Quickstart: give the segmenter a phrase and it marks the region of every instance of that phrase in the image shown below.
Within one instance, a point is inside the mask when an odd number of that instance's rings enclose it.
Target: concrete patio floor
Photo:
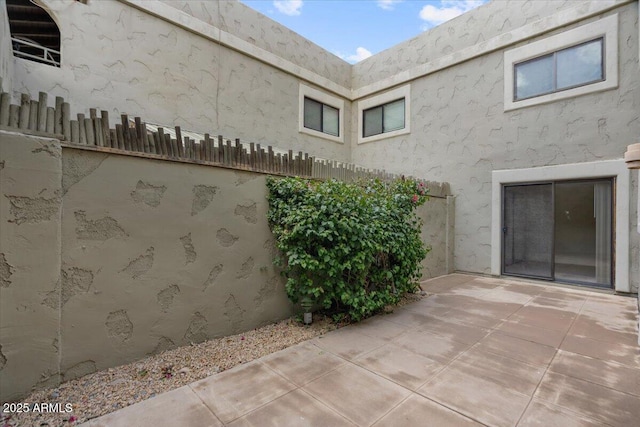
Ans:
[[[640,351],[637,334],[637,299],[584,290],[518,281],[458,274],[453,274],[423,282],[422,288],[434,295],[396,310],[391,314],[377,316],[357,325],[349,326],[88,422],[83,426],[372,426],[626,426],[640,426]]]

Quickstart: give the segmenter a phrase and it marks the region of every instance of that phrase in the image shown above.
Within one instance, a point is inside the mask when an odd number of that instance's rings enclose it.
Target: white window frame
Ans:
[[[504,111],[508,111],[582,95],[612,89],[618,87],[618,14],[614,14],[593,22],[535,42],[504,52]],[[595,39],[600,37],[604,37],[604,80],[572,88],[516,101],[514,99],[515,64],[533,59]]]
[[[374,96],[358,102],[358,120],[357,139],[359,144],[380,140],[410,133],[410,91],[410,84],[408,84],[379,95]],[[405,101],[405,124],[404,128],[393,131],[370,136],[368,137],[363,137],[364,111],[374,107],[380,106],[403,98]]]
[[[340,143],[344,143],[344,100],[308,86],[301,83],[299,86],[299,132]],[[305,97],[309,98],[313,100],[332,107],[338,109],[339,131],[339,135],[337,136],[307,128],[304,125],[304,101]]]
[[[614,290],[621,292],[631,292],[629,269],[630,246],[629,248],[630,230],[629,222],[630,214],[630,195],[631,187],[630,172],[623,159],[539,167],[508,170],[492,170],[492,195],[491,242],[491,274],[497,276],[501,276],[502,248],[502,185],[524,183],[603,178],[615,177],[615,210],[613,214],[615,221],[614,239],[615,245],[615,271]]]

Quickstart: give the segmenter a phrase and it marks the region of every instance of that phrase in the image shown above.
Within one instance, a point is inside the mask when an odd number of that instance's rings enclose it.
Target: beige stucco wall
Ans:
[[[36,384],[40,386],[54,385],[57,381],[60,342],[59,335],[60,313],[57,306],[47,307],[41,303],[48,293],[59,285],[61,254],[61,174],[61,149],[57,140],[26,136],[0,131],[0,401],[16,398]]]
[[[451,182],[456,195],[455,270],[491,273],[491,171],[618,159],[625,146],[638,135],[638,2],[626,0],[588,1],[494,1],[351,67],[266,17],[236,2],[105,0],[84,5],[68,0],[43,0],[59,17],[63,34],[63,66],[58,69],[15,59],[19,84],[14,84],[15,92],[44,90],[71,98],[73,112],[97,105],[115,113],[137,113],[146,119],[293,149],[316,155],[433,180]],[[619,14],[619,86],[615,89],[508,112],[504,112],[504,52],[615,13]],[[338,143],[298,132],[298,83],[310,83],[301,76],[317,76],[316,88],[327,82],[345,89],[345,144]],[[411,134],[358,145],[357,103],[406,81],[411,83]],[[209,29],[218,29],[247,43],[247,50],[230,49],[202,36]],[[638,289],[638,236],[631,232],[630,259],[631,289]],[[200,23],[200,34],[180,28],[180,22]],[[86,53],[86,45],[95,46],[96,55]],[[635,206],[634,189],[629,204]]]
[[[426,223],[423,235],[433,249],[422,266],[427,277],[456,270],[491,273],[492,171],[618,159],[639,133],[638,2],[493,2],[352,67],[242,5],[175,1],[162,3],[177,13],[219,28],[287,62],[281,67],[222,45],[129,5],[129,1],[91,1],[88,6],[69,0],[42,0],[53,12],[62,30],[62,65],[60,69],[15,59],[14,93],[46,91],[70,100],[74,114],[93,107],[142,116],[145,120],[287,148],[436,181],[448,181],[457,199],[434,197],[420,212]],[[0,248],[2,280],[0,374],[6,395],[15,396],[43,379],[48,384],[137,358],[168,347],[249,328],[290,313],[281,282],[272,269],[263,175],[60,148],[55,141],[27,137],[18,147],[16,136],[2,133],[2,187]],[[598,20],[595,15],[520,42],[509,42],[526,25],[534,29],[603,5],[621,5],[601,15],[619,14],[619,85],[614,89],[521,109],[504,112],[504,51]],[[360,94],[375,95],[402,81],[414,67],[437,63],[447,57],[454,65],[411,80],[411,133],[357,145],[357,104],[345,103],[345,145],[298,133],[298,84],[311,74]],[[636,229],[638,181],[634,173],[630,193],[630,289],[638,290],[640,247]],[[467,53],[481,51],[490,40],[509,45],[455,62]],[[31,317],[35,319],[24,334],[16,329]],[[40,242],[57,249],[45,253]],[[18,335],[34,337],[18,344]],[[386,79],[387,85],[380,89],[375,85]]]
[[[0,401],[23,397],[32,387],[50,386],[101,369],[123,364],[170,348],[248,330],[292,315],[293,307],[285,295],[284,282],[272,263],[276,251],[266,218],[267,207],[265,174],[64,147],[58,141],[0,131],[0,278]],[[425,223],[422,234],[432,249],[423,265],[426,278],[448,273],[451,264],[452,208],[447,186],[431,182],[434,196],[418,213]]]
[[[6,0],[0,0],[0,91],[7,92],[11,92],[14,68],[13,63],[13,58],[11,42],[11,35],[8,20],[6,6]]]
[[[95,107],[109,111],[113,121],[123,113],[139,116],[148,122],[181,127],[190,130],[274,146],[282,149],[307,152],[314,156],[343,161],[349,161],[350,152],[349,143],[339,143],[298,132],[298,104],[300,78],[131,6],[127,3],[114,0],[91,1],[87,5],[69,0],[40,0],[51,12],[61,31],[61,67],[57,68],[21,59],[15,59],[14,99],[24,92],[36,97],[39,91],[49,92],[49,97],[62,96],[72,105],[72,113],[83,113]],[[274,22],[242,5],[225,5],[219,11],[218,23],[230,31],[240,32],[252,27],[266,34],[279,28]],[[261,37],[250,32],[246,37],[256,44],[266,43],[293,61],[317,63],[311,56],[318,48],[303,43],[300,35],[293,39],[297,43],[281,46],[286,34]],[[328,79],[341,81],[348,77],[349,64],[341,66],[338,58],[326,53],[327,65],[316,63],[316,70]],[[189,2],[188,6],[191,11],[200,11],[201,2]],[[218,7],[213,3],[206,6],[215,17]],[[346,122],[345,135],[350,135],[350,127]],[[182,11],[169,7],[178,17]],[[203,13],[193,14],[205,20]],[[348,102],[344,110],[351,111]],[[204,21],[198,21],[202,25],[210,25]],[[231,12],[240,14],[226,17]]]
[[[468,13],[459,16],[441,25],[435,27],[358,63],[353,66],[351,87],[357,89],[408,70],[418,65],[437,61],[444,57],[461,51],[469,46],[478,45],[504,33],[578,5],[585,4],[585,0],[569,0],[565,1],[549,0],[524,1],[519,0],[490,1]]]
[[[503,94],[503,49],[411,81],[411,134],[358,145],[352,135],[353,161],[369,167],[380,168],[399,173],[405,173],[451,183],[451,192],[456,195],[455,240],[455,269],[469,272],[491,273],[491,172],[495,170],[589,162],[621,158],[627,144],[640,134],[640,75],[638,71],[638,4],[634,1],[605,14],[619,14],[619,88],[527,108],[505,112]],[[630,211],[629,232],[631,236],[630,264],[631,290],[638,291],[638,235],[634,232],[636,216]],[[517,12],[510,10],[510,22],[528,21],[526,8],[535,2],[515,3]],[[475,11],[452,22],[450,33],[466,32],[466,21],[475,17]],[[511,47],[522,45],[598,19],[594,17]],[[634,178],[629,205],[636,206],[637,183]],[[356,107],[351,120],[357,122]],[[482,16],[487,5],[477,11]],[[431,40],[426,34],[423,41]]]
[[[424,243],[431,249],[422,263],[422,280],[443,275],[448,274],[453,272],[454,251],[455,209],[455,198],[450,195],[440,195],[436,197],[432,197],[422,206],[418,208],[417,213],[423,223],[421,236]],[[434,194],[433,190],[430,194]]]
[[[247,330],[288,316],[292,310],[284,292],[282,279],[272,265],[273,243],[266,219],[267,208],[265,175],[231,171],[224,169],[89,152],[65,148],[63,160],[62,275],[67,275],[74,294],[62,307],[62,372],[82,366],[82,371],[105,368],[130,361],[167,348]]]
[[[351,65],[338,57],[275,21],[238,1],[225,1],[221,2],[180,0],[163,1],[188,14],[238,37],[250,43],[315,73],[345,87],[350,87],[351,73]]]

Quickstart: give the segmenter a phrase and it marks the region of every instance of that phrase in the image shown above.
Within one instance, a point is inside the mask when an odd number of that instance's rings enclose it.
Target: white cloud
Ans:
[[[370,51],[363,47],[356,47],[356,53],[349,55],[343,54],[339,52],[335,52],[336,55],[342,59],[353,64],[360,61],[370,57],[372,54]]]
[[[396,4],[401,2],[405,0],[377,0],[377,5],[381,8],[385,10],[393,10]]]
[[[351,61],[358,62],[372,56],[372,54],[370,51],[363,47],[359,47],[356,49],[356,53],[357,54],[348,56],[347,59]]]
[[[439,25],[477,7],[484,4],[485,0],[465,0],[461,1],[449,0],[441,0],[439,8],[432,5],[427,5],[422,8],[419,14],[420,18],[431,26]]]
[[[273,3],[277,10],[286,15],[293,16],[300,15],[303,4],[303,0],[274,0]]]

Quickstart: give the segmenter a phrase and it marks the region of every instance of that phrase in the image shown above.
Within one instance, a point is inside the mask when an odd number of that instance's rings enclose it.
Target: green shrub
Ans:
[[[420,274],[420,263],[428,253],[420,238],[421,223],[414,210],[428,199],[424,185],[413,180],[401,179],[387,183],[377,180],[368,180],[355,183],[347,183],[336,181],[313,181],[297,178],[269,178],[267,182],[269,203],[268,220],[276,239],[276,244],[283,257],[276,258],[275,263],[283,268],[283,274],[287,277],[286,292],[294,304],[306,297],[327,309],[331,308],[337,313],[346,313],[354,322],[367,317],[389,304],[395,304],[404,293],[415,290]]]

